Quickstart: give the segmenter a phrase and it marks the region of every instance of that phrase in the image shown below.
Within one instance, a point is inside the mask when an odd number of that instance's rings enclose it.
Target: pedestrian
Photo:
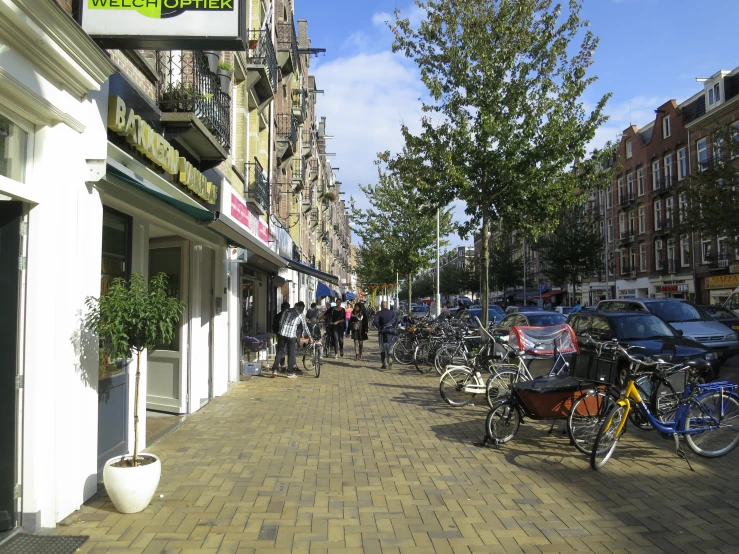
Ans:
[[[355,351],[355,360],[361,360],[363,355],[363,342],[368,339],[368,332],[369,318],[364,304],[360,301],[359,303],[355,304],[350,321],[351,336],[354,341]]]
[[[350,330],[349,330],[351,315],[352,317],[352,312],[353,310],[351,302],[347,302],[347,306],[345,310],[346,324],[345,329],[347,338],[350,334]]]
[[[319,311],[315,302],[311,304],[310,309],[307,310],[306,315],[306,319],[311,325],[315,325],[318,321]]]
[[[298,340],[302,336],[307,337],[312,344],[312,338],[308,332],[308,328],[304,313],[305,304],[300,300],[293,308],[288,308],[283,311],[279,321],[278,332],[278,353],[286,349],[289,369],[288,378],[295,378],[297,369],[296,349]],[[277,377],[278,373],[278,357],[276,356],[272,371],[272,378]]]
[[[397,335],[397,314],[388,308],[387,300],[381,303],[381,310],[377,312],[374,318],[374,324],[379,332],[379,341],[381,356],[382,369],[392,369],[392,359],[390,355],[391,350]]]
[[[327,319],[332,337],[335,355],[335,359],[339,359],[339,356],[343,357],[344,337],[344,331],[346,323],[346,318],[345,309],[340,304],[332,303],[332,308],[327,314]]]
[[[279,337],[280,324],[280,321],[283,314],[290,306],[288,302],[282,302],[280,311],[273,318],[272,330],[275,335]],[[278,337],[278,344],[275,356],[275,361],[279,360],[280,372],[286,373],[287,369],[284,364],[285,358],[285,348],[284,344],[281,349]]]

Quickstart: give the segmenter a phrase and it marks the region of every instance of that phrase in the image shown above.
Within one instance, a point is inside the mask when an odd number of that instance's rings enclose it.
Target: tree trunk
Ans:
[[[135,389],[134,412],[134,437],[133,460],[134,467],[138,465],[138,434],[139,412],[139,399],[140,369],[141,351],[137,351],[137,366],[135,378]]]
[[[482,232],[481,243],[482,265],[481,269],[482,277],[482,294],[481,305],[482,309],[481,314],[481,321],[486,328],[488,324],[488,311],[487,307],[489,304],[489,271],[490,259],[489,242],[490,236],[488,219],[486,214],[483,214],[482,223]],[[482,333],[483,342],[488,342],[485,333]]]
[[[413,296],[412,295],[412,275],[410,272],[408,275],[408,314],[412,316],[412,308],[411,310]]]

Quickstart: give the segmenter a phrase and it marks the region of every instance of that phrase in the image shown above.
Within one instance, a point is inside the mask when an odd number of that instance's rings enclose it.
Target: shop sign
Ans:
[[[707,290],[716,289],[730,289],[739,286],[739,274],[735,274],[731,275],[726,275],[706,277],[705,280],[705,287]]]
[[[210,205],[215,205],[218,197],[218,188],[188,161],[160,134],[155,131],[149,124],[131,109],[127,110],[124,100],[117,96],[111,96],[109,100],[108,113],[108,128],[126,140],[130,147],[139,151],[142,155],[161,168],[168,174],[177,179],[182,186]]]
[[[660,287],[660,292],[664,293],[675,292],[689,292],[689,287],[685,283],[680,285],[664,285]]]
[[[105,48],[162,49],[188,50],[210,48],[216,50],[245,51],[246,23],[248,17],[245,0],[81,0],[81,24],[84,30]]]
[[[224,215],[228,215],[252,235],[267,245],[273,240],[268,225],[255,214],[251,212],[243,199],[237,194],[233,190],[227,182],[224,188],[224,192],[223,209]],[[225,205],[230,198],[230,209]]]
[[[734,274],[735,273],[739,273],[739,264],[735,263],[736,264],[731,264],[729,268],[730,269],[730,273]]]

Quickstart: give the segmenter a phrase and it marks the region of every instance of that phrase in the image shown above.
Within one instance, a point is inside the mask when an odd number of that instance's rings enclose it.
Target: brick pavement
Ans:
[[[739,478],[739,451],[717,461],[692,458],[694,473],[670,451],[671,443],[637,430],[626,435],[606,468],[596,474],[560,433],[547,434],[548,424],[527,422],[513,441],[498,450],[473,446],[484,435],[484,407],[450,408],[438,398],[438,379],[396,366],[392,372],[381,372],[372,340],[369,361],[330,360],[320,378],[279,379],[257,378],[244,382],[191,417],[175,432],[150,449],[163,459],[163,475],[155,500],[142,514],[118,515],[103,491],[59,526],[57,533],[91,535],[80,553],[221,554],[268,552],[324,553],[593,552],[601,553],[659,552],[739,553]]]

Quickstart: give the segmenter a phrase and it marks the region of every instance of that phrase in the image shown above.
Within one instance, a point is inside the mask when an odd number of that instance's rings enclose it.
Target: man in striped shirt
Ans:
[[[287,346],[288,362],[288,378],[296,378],[295,371],[297,366],[296,353],[297,342],[301,335],[312,340],[303,312],[305,308],[305,304],[301,300],[292,308],[283,311],[279,322],[277,350],[278,354],[273,365],[272,377],[276,377],[279,366],[279,355]]]

